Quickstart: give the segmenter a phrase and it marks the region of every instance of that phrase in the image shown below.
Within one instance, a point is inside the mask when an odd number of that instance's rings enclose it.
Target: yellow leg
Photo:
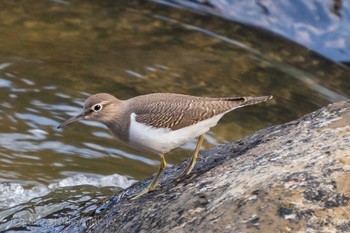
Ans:
[[[160,176],[166,167],[167,163],[165,159],[163,153],[162,155],[161,153],[160,158],[161,163],[159,169],[157,173],[153,179],[151,183],[148,187],[138,194],[135,195],[131,197],[132,200],[136,199],[149,192],[155,189],[155,186],[156,188]]]
[[[192,170],[196,162],[200,148],[204,139],[204,134],[202,135],[200,135],[198,139],[195,151],[192,157],[190,162],[185,170],[185,171],[178,177],[181,178],[189,174]]]

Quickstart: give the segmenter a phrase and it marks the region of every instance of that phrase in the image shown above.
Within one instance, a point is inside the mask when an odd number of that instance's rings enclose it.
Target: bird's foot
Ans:
[[[144,195],[150,192],[151,191],[153,191],[153,188],[148,187],[139,193],[131,196],[130,198],[131,200],[135,200]]]
[[[189,169],[187,169],[184,171],[174,179],[178,181],[181,180],[187,176],[191,171],[186,171]]]

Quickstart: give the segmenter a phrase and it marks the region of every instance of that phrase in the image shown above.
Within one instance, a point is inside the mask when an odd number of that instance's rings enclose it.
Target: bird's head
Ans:
[[[114,117],[114,113],[117,109],[116,108],[115,103],[119,102],[120,100],[109,94],[105,93],[99,93],[89,97],[85,102],[84,107],[82,113],[67,120],[57,127],[58,128],[62,128],[74,122],[82,120],[95,120],[100,122],[105,123],[109,121]]]

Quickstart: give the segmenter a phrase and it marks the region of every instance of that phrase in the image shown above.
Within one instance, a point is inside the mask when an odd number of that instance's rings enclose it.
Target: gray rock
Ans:
[[[167,169],[157,190],[133,201],[127,199],[127,195],[140,191],[152,178],[140,182],[116,195],[105,208],[84,221],[84,228],[81,222],[67,227],[66,232],[86,231],[91,232],[350,232],[350,101],[342,101],[328,106],[295,121],[261,130],[236,142],[215,147],[202,153],[194,171],[185,180],[179,181],[173,180],[187,164],[184,164]]]

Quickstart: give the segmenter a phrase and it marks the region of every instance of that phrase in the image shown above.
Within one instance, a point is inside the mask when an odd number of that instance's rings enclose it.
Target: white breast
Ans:
[[[220,119],[225,113],[215,116],[211,118],[190,126],[173,131],[169,129],[159,128],[152,127],[138,122],[136,120],[136,114],[132,112],[129,134],[129,140],[130,146],[140,150],[158,154],[163,154],[169,151],[182,145],[187,142],[193,138],[197,137],[207,132],[211,127],[215,126]]]

